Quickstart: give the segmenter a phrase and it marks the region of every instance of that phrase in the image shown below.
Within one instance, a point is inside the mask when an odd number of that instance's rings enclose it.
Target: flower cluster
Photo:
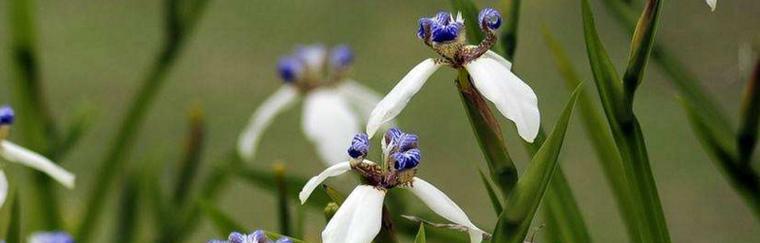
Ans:
[[[0,157],[9,162],[14,162],[40,171],[47,174],[68,188],[73,188],[75,183],[75,176],[48,159],[41,155],[6,140],[10,134],[11,125],[16,121],[14,110],[9,106],[2,106],[0,109]],[[8,191],[8,180],[0,165],[0,207],[4,204]]]
[[[361,122],[368,120],[369,114],[380,99],[379,94],[352,80],[348,79],[346,75],[354,59],[354,54],[347,45],[340,45],[329,51],[321,43],[298,47],[294,53],[281,58],[277,68],[285,84],[264,102],[251,117],[248,125],[241,134],[238,143],[238,151],[243,159],[250,161],[254,159],[259,140],[262,134],[278,114],[291,107],[303,97],[302,129],[307,139],[315,145],[318,154],[324,163],[329,164],[347,158],[343,152],[351,137],[360,131]]]
[[[438,189],[429,183],[415,176],[417,168],[421,160],[421,154],[418,144],[418,137],[414,134],[404,132],[397,128],[390,128],[382,139],[382,145],[384,166],[366,159],[369,149],[369,140],[366,134],[356,134],[347,150],[352,159],[348,161],[337,163],[309,180],[299,194],[299,198],[303,204],[315,189],[328,178],[340,175],[350,171],[354,171],[362,176],[366,185],[358,185],[343,203],[322,232],[322,242],[330,243],[354,242],[358,243],[371,242],[380,231],[383,202],[388,189],[401,188],[411,191],[436,213],[449,220],[467,229],[472,242],[480,242],[485,232],[481,230],[471,222],[463,210],[456,205],[451,199]]]
[[[292,243],[292,240],[286,237],[281,237],[276,240],[271,240],[267,237],[266,233],[262,230],[258,230],[248,234],[243,234],[238,232],[234,232],[230,233],[227,240],[211,240],[207,243]]]

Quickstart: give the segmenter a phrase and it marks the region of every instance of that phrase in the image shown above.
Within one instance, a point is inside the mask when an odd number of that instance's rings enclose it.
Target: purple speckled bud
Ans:
[[[481,27],[484,27],[493,30],[497,29],[500,27],[502,19],[500,13],[496,10],[492,8],[486,8],[482,10],[481,10],[478,17]]]

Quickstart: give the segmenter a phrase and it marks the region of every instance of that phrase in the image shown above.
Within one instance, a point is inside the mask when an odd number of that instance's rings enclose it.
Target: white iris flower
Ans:
[[[455,19],[449,12],[441,12],[432,18],[423,18],[419,20],[420,28],[417,35],[429,46],[444,58],[440,59],[428,58],[413,68],[380,102],[371,113],[366,129],[367,133],[371,138],[381,125],[394,119],[421,88],[432,74],[442,66],[446,65],[459,69],[465,68],[472,78],[473,85],[483,96],[494,104],[501,114],[515,123],[519,134],[524,140],[531,142],[536,138],[540,125],[540,117],[537,98],[532,89],[511,71],[511,63],[494,52],[489,50],[496,40],[496,35],[493,31],[501,25],[501,17],[496,10],[488,8],[481,11],[479,17],[481,29],[487,36],[478,46],[466,45],[464,21],[459,14]]]
[[[398,188],[409,190],[433,211],[444,218],[467,229],[471,242],[481,242],[486,233],[473,224],[463,210],[444,193],[431,184],[415,176],[417,168],[421,160],[421,152],[418,147],[417,135],[405,133],[396,128],[391,128],[385,135],[382,142],[383,153],[385,162],[382,166],[365,159],[369,149],[369,142],[367,134],[357,134],[354,138],[348,151],[351,160],[335,164],[308,181],[299,194],[302,205],[317,187],[327,178],[337,176],[352,170],[360,174],[365,179],[366,185],[359,185],[354,189],[343,203],[322,232],[322,243],[370,243],[381,230],[382,211],[384,199],[388,190]]]

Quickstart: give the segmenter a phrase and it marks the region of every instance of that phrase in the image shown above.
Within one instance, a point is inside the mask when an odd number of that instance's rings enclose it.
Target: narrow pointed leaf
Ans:
[[[199,107],[193,107],[188,116],[189,124],[187,136],[183,148],[183,153],[182,158],[177,165],[177,171],[179,171],[179,175],[175,182],[173,197],[173,203],[180,207],[184,206],[190,193],[198,171],[201,161],[205,137],[205,128],[203,112]]]
[[[14,193],[13,198],[10,215],[10,219],[8,227],[6,234],[6,239],[8,243],[21,243],[21,215],[20,217],[21,212],[19,200],[19,195],[16,193]]]
[[[636,225],[635,212],[631,209],[630,200],[631,195],[626,182],[621,158],[617,151],[615,143],[609,132],[608,127],[603,117],[599,112],[592,98],[586,90],[582,90],[578,97],[579,114],[584,119],[580,119],[587,135],[594,149],[598,161],[603,169],[606,178],[612,189],[613,194],[627,230],[632,242],[639,242]],[[546,43],[553,55],[560,73],[566,83],[566,87],[570,92],[575,87],[581,83],[580,78],[565,51],[548,30],[544,27],[543,32]]]
[[[119,202],[118,220],[117,224],[116,233],[112,242],[123,243],[128,243],[134,240],[135,233],[137,224],[139,211],[138,205],[139,197],[139,191],[138,193],[139,186],[138,179],[135,173],[131,173],[127,178],[122,188],[121,195]]]
[[[757,142],[758,126],[760,119],[760,59],[758,59],[755,66],[752,76],[747,85],[744,91],[741,110],[741,122],[738,135],[737,136],[737,144],[739,155],[739,164],[749,164]]]
[[[558,164],[558,157],[562,147],[564,137],[571,114],[581,86],[580,85],[572,95],[559,118],[551,134],[536,153],[524,175],[520,179],[512,192],[508,197],[506,201],[504,210],[499,216],[496,227],[493,233],[493,242],[518,243],[523,242],[527,234],[534,215],[553,176]]]
[[[644,9],[639,19],[632,39],[629,59],[628,64],[623,80],[628,102],[632,103],[635,91],[643,78],[644,74],[655,40],[655,36],[658,26],[659,14],[662,0],[647,0],[644,6]],[[627,105],[632,107],[632,104]]]
[[[502,201],[497,193],[494,188],[494,187],[483,172],[480,170],[478,170],[479,174],[484,185],[486,189],[496,214],[500,214],[503,210],[502,203],[501,204]]]
[[[423,223],[420,223],[419,228],[419,230],[415,238],[415,243],[426,243],[425,229]]]
[[[545,218],[546,222],[554,221],[554,228],[544,228],[546,234],[556,238],[556,240],[549,242],[582,243],[587,243],[592,242],[591,237],[587,228],[579,207],[573,195],[566,178],[559,165],[557,170],[554,176],[551,180],[544,199],[544,210],[550,212],[551,218]]]
[[[478,16],[479,10],[475,3],[471,0],[450,0],[451,3],[454,10],[455,11],[461,12],[463,19],[464,17],[465,26],[468,42],[473,43],[478,43],[483,40],[484,36],[480,29],[478,21]],[[452,13],[455,15],[458,13]]]

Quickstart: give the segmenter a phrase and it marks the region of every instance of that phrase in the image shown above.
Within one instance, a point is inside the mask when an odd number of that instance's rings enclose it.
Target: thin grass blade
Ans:
[[[425,232],[424,224],[420,223],[419,228],[419,230],[415,238],[415,243],[426,243],[426,239]]]

